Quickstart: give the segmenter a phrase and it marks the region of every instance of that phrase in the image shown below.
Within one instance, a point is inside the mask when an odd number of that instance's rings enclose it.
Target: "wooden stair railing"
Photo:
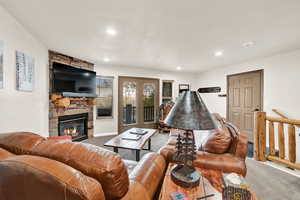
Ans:
[[[273,112],[281,117],[285,119],[290,119],[288,117],[281,112],[276,109],[272,109]],[[296,125],[299,129],[300,127],[299,125]]]
[[[300,120],[289,119],[272,117],[267,116],[265,112],[255,112],[255,120],[254,143],[254,147],[255,149],[254,154],[254,158],[259,161],[266,161],[267,159],[287,166],[291,168],[300,170],[300,164],[296,163],[296,135],[295,126],[300,126]],[[278,143],[279,155],[276,154],[275,144],[275,140],[276,134],[278,139]],[[266,151],[266,140],[268,134],[269,138],[269,152]],[[288,139],[288,160],[286,154],[285,140]],[[286,124],[288,127],[288,133],[286,139],[284,132],[285,131],[284,127]],[[275,131],[275,125],[279,126],[276,133]],[[268,123],[268,132],[266,129]]]

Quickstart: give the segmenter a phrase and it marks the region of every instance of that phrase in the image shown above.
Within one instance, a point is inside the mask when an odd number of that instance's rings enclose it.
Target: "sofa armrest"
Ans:
[[[160,184],[163,179],[166,167],[166,163],[163,157],[156,153],[147,153],[129,175],[130,182],[129,191],[122,199],[131,200],[137,200],[141,199],[146,200],[152,200]]]
[[[238,135],[238,140],[236,146],[235,156],[236,156],[244,160],[245,160],[246,156],[247,156],[248,146],[248,136],[246,134],[242,133],[240,133],[239,137]]]
[[[234,172],[238,174],[240,174],[244,176],[246,175],[247,170],[245,162],[245,158],[240,158],[231,153],[219,154],[212,153],[201,151],[197,151],[195,157],[196,158],[193,162],[193,165],[196,167],[210,169],[220,170],[226,173],[229,173]],[[166,145],[159,150],[159,153],[164,157],[167,162],[174,162],[175,148],[175,147],[170,145]]]
[[[36,156],[14,156],[1,161],[0,162],[0,172],[1,176],[0,183],[0,195],[2,200],[17,200],[22,199],[41,200],[39,199],[48,200],[96,200],[105,199],[101,185],[96,180],[85,175],[79,171],[65,164],[49,159]]]
[[[161,156],[162,155],[167,163],[167,164],[174,161],[174,156],[176,152],[175,150],[175,146],[171,145],[166,145],[162,147],[161,147],[158,152]]]
[[[33,148],[42,142],[46,140],[46,139],[39,135],[29,132],[12,132],[14,133],[10,133],[0,134],[0,147],[9,151],[12,153],[19,155],[27,154],[31,154],[32,148]]]
[[[229,153],[221,154],[217,154],[201,151],[197,151],[196,156],[195,154],[196,159],[194,160],[193,165],[196,167],[202,168],[209,169],[219,170],[225,173],[231,173],[233,172],[241,175],[245,177],[247,172],[246,164],[244,159],[241,159]]]

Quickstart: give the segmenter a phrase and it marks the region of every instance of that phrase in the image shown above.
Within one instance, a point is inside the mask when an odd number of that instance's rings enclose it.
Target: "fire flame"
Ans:
[[[77,136],[78,135],[77,128],[75,127],[70,127],[72,128],[68,128],[64,129],[64,134],[70,136]]]

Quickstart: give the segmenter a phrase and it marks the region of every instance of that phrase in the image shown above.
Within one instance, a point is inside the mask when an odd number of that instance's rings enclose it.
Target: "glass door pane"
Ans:
[[[144,83],[143,90],[143,106],[144,114],[143,112],[144,118],[144,122],[154,122],[155,120],[155,84],[153,83]]]
[[[123,123],[124,125],[128,125],[137,123],[137,86],[136,82],[125,81],[124,83],[123,81],[123,106],[122,104],[123,110]]]

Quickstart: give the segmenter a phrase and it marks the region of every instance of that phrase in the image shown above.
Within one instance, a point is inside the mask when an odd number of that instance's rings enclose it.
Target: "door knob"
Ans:
[[[252,111],[256,112],[260,110],[259,109],[257,108]]]

